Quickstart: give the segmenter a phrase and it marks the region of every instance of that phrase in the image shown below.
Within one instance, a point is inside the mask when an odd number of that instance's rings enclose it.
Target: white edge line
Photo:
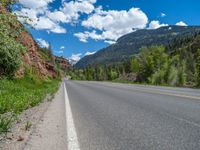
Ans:
[[[64,81],[64,93],[65,101],[66,117],[67,134],[68,150],[80,150],[80,148],[78,140],[75,126],[72,113],[69,101],[67,90],[65,84],[66,84]]]

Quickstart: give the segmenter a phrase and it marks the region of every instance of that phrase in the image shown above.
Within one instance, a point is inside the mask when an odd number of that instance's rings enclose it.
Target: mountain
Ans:
[[[100,50],[96,53],[95,54],[83,57],[75,66],[75,67],[79,68],[83,68],[89,65],[97,65],[102,64],[100,65],[107,64],[115,64],[123,62],[129,59],[132,55],[137,54],[138,54],[140,48],[144,46],[157,45],[167,45],[175,39],[175,38],[190,35],[200,31],[200,26],[165,26],[167,27],[162,27],[158,29],[146,29],[138,30],[129,34],[123,36],[117,40],[116,44],[111,45],[108,47]]]

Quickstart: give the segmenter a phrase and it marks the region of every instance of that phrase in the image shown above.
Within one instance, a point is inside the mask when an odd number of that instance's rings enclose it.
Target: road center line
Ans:
[[[71,109],[70,105],[67,91],[65,83],[64,84],[64,92],[66,113],[66,118],[67,134],[68,150],[80,150],[80,148],[78,140],[76,131],[73,118]]]
[[[139,91],[151,94],[157,94],[169,96],[178,97],[192,99],[196,100],[200,100],[200,97],[185,95],[177,94],[173,93],[175,94],[166,92],[159,91],[155,91],[144,89],[136,88],[133,90],[137,91],[135,90]]]
[[[156,89],[154,91],[151,89],[152,90],[148,89],[135,87],[133,88],[127,89],[131,91],[135,91],[142,92],[152,94],[156,94],[169,96],[176,97],[186,98],[196,100],[200,100],[200,97],[187,95],[183,94],[170,93],[166,91],[166,92],[162,90]],[[112,87],[116,88],[116,86],[112,85],[114,86],[106,85],[108,87]],[[126,88],[119,86],[117,87],[121,89],[123,88],[124,89],[126,89]]]

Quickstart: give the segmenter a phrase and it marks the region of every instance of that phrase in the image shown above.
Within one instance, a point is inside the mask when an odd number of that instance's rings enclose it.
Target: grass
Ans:
[[[59,84],[60,80],[48,80],[42,81],[44,80],[39,80],[35,81],[29,78],[24,78],[22,79],[14,79],[16,80],[2,79],[0,81],[0,134],[8,131],[13,120],[12,117],[13,116],[9,117],[5,114],[8,114],[12,112],[14,114],[19,114],[23,111],[29,108],[33,107],[37,105],[45,98],[47,94],[51,94],[53,95],[58,89]]]
[[[11,127],[12,123],[15,119],[15,115],[13,114],[3,114],[5,115],[0,115],[0,134],[7,134],[5,133],[9,132],[9,130]]]

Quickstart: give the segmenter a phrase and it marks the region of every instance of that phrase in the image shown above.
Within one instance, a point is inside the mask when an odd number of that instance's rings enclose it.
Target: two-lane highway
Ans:
[[[65,81],[65,83],[68,95],[70,108],[72,113],[74,128],[77,138],[78,149],[83,150],[200,150],[200,90],[179,88],[161,87],[134,85],[119,84],[99,82],[75,81]]]

